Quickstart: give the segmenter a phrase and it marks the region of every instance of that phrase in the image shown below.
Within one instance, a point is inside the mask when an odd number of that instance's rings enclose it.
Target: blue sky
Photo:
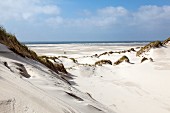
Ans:
[[[5,0],[0,2],[0,24],[13,34],[17,36],[20,41],[121,41],[154,40],[162,40],[170,36],[170,0],[131,0],[127,1],[123,0],[15,0]]]

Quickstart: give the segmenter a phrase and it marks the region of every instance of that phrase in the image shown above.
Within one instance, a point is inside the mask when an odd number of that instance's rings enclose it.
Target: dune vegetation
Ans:
[[[109,60],[101,60],[96,62],[95,61],[95,66],[98,65],[98,66],[102,66],[102,64],[107,64],[112,65],[112,62]]]
[[[0,43],[1,43],[7,46],[10,50],[19,55],[22,57],[27,58],[29,58],[39,62],[43,64],[47,67],[51,69],[52,70],[57,73],[61,72],[67,74],[67,72],[63,65],[61,64],[55,64],[48,60],[38,56],[35,52],[31,50],[26,46],[18,41],[15,35],[12,34],[7,32],[6,31],[3,27],[0,27]]]
[[[162,42],[163,45],[167,45],[165,44],[169,43],[170,39],[170,37],[168,38]]]
[[[143,47],[138,51],[137,50],[136,56],[139,56],[145,52],[147,52],[152,48],[158,48],[164,45],[162,43],[161,41],[153,41],[155,42],[150,42],[150,43]]]
[[[114,63],[115,65],[119,65],[120,63],[125,62],[130,63],[130,61],[128,57],[124,55],[125,56],[123,56],[115,62]]]

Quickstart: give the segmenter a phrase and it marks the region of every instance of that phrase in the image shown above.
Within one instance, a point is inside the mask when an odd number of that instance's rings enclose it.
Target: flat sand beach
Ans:
[[[90,45],[78,44],[71,44],[55,45],[55,44],[48,47],[45,45],[37,46],[39,45],[31,45],[30,48],[37,52],[39,55],[43,55],[52,56],[58,57],[58,62],[62,62],[69,73],[75,76],[73,80],[74,82],[73,86],[83,92],[89,94],[96,100],[103,104],[117,113],[170,113],[170,91],[168,90],[170,87],[170,67],[170,58],[169,60],[170,52],[170,46],[152,49],[137,58],[135,50],[138,51],[140,46],[138,45],[134,45],[130,46],[122,45],[114,46],[116,45],[102,45],[104,46],[94,44]],[[125,55],[129,58],[130,63],[124,62],[118,65],[102,64],[104,65],[98,66],[99,65],[94,66],[95,62],[102,60],[109,60],[113,63],[117,61],[121,57]],[[135,51],[133,51],[122,53],[115,53],[109,54],[109,52],[118,52],[131,49],[133,47]],[[142,57],[151,58],[153,60],[147,60],[141,63]],[[76,61],[76,63],[71,60],[70,58],[74,58]],[[102,55],[102,53],[106,53]]]

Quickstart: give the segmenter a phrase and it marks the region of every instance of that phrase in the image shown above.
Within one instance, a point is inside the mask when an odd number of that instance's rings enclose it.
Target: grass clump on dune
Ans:
[[[140,47],[142,48],[138,51],[137,50],[136,56],[139,56],[144,53],[147,52],[152,48],[158,48],[163,46],[170,42],[170,37],[165,40],[161,42],[162,41],[157,41],[151,42],[145,46],[144,47]]]
[[[136,56],[140,56],[142,54],[149,51],[151,48],[158,48],[162,46],[162,42],[160,41],[153,41],[155,42],[150,42],[150,43],[143,47],[138,51],[137,50]]]
[[[33,51],[29,49],[28,48],[28,47],[22,44],[17,40],[16,36],[10,33],[6,32],[6,30],[2,27],[0,27],[0,43],[1,43],[7,46],[10,50],[19,55],[22,57],[26,58],[26,57],[37,61],[43,64],[47,67],[54,71],[54,72],[58,73],[59,71],[64,73],[68,73],[67,72],[62,64],[62,66],[55,65],[50,61],[47,59],[43,59],[45,58],[40,57]],[[64,69],[61,69],[62,68]]]
[[[141,63],[142,63],[147,60],[150,60],[148,61],[153,62],[153,60],[154,59],[150,58],[143,57],[141,61]]]
[[[56,58],[57,60],[57,57],[50,57],[44,56],[40,56],[39,59],[43,62],[44,62],[47,67],[52,67],[49,69],[56,70],[57,73],[60,72],[66,73],[67,75],[67,72],[63,64],[55,61]],[[54,62],[53,64],[50,60],[53,60]]]
[[[141,63],[149,59],[145,57],[143,57],[141,61]]]
[[[161,43],[164,45],[165,45],[170,42],[170,37],[168,38]]]
[[[122,63],[123,62],[131,63],[130,62],[130,61],[128,57],[124,55],[125,56],[123,56],[115,62],[113,63],[116,65],[118,65]]]
[[[4,44],[5,45],[11,50],[17,54],[23,57],[27,57],[33,59],[38,60],[38,57],[34,51],[28,49],[28,47],[22,44],[17,40],[15,36],[11,34],[6,32],[6,30],[2,27],[0,27],[0,43]]]
[[[95,66],[96,65],[102,66],[104,64],[108,64],[112,65],[112,62],[109,60],[102,60],[95,62]]]
[[[71,59],[74,63],[78,63],[78,61],[74,58],[70,58],[70,61]]]

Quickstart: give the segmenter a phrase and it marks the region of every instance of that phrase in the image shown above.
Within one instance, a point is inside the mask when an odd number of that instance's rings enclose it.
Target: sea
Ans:
[[[47,42],[43,42],[39,41],[41,42],[24,42],[22,43],[30,46],[39,46],[46,45],[51,46],[57,44],[57,45],[60,44],[75,44],[86,45],[90,46],[90,45],[94,46],[92,45],[105,46],[142,46],[147,44],[152,41],[61,41]]]

